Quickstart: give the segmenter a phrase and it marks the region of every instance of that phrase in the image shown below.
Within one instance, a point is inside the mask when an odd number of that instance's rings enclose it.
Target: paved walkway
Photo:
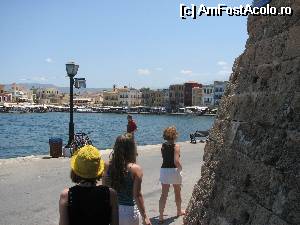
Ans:
[[[74,185],[70,182],[69,175],[69,159],[65,158],[54,159],[47,157],[26,157],[24,158],[0,160],[0,225],[58,225],[58,202],[60,193],[64,187]],[[139,152],[138,163],[143,167],[144,173],[143,185],[142,187],[145,199],[146,209],[153,225],[158,223],[158,202],[160,195],[160,185],[158,181],[161,162],[160,145],[154,145],[152,146],[142,146],[138,148]],[[198,181],[202,162],[204,144],[200,144],[180,143],[183,168],[183,187],[182,191],[183,207],[186,207],[191,196],[194,184]],[[165,224],[182,224],[182,218],[176,218],[176,208],[174,198],[173,190],[171,189],[167,203],[165,214],[166,220]],[[108,152],[103,154],[104,159],[108,160]]]

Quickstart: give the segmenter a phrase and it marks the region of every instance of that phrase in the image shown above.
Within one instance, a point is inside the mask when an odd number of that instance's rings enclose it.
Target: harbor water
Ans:
[[[0,113],[0,158],[9,158],[33,155],[42,155],[49,154],[49,138],[55,137],[62,138],[65,146],[68,140],[68,133],[69,113],[52,113],[34,113],[16,114]],[[177,128],[179,135],[178,141],[185,141],[189,140],[189,134],[199,130],[206,130],[210,129],[214,121],[214,117],[207,116],[167,115],[145,115],[137,114],[132,116],[137,123],[138,129],[135,136],[137,144],[142,145],[158,144],[163,142],[162,133],[165,127],[175,125]],[[95,146],[102,150],[112,148],[116,137],[126,132],[127,120],[127,114],[99,113],[74,113],[75,132],[83,132],[87,133]]]

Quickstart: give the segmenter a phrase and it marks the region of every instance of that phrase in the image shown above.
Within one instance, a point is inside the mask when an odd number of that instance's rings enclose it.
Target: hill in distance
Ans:
[[[61,87],[51,84],[32,83],[18,83],[16,84],[23,87],[26,89],[31,89],[32,87],[37,88],[54,88],[58,89],[59,92],[64,93],[69,93],[69,87]],[[74,93],[76,93],[81,92],[79,93],[87,92],[92,93],[101,92],[105,90],[111,90],[111,88],[84,88],[78,89],[74,88]],[[5,84],[5,89],[7,90],[11,89],[12,85],[13,84]]]

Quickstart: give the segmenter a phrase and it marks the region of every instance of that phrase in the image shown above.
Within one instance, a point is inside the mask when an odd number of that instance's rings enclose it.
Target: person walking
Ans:
[[[167,199],[170,185],[173,185],[177,210],[177,216],[181,216],[185,214],[185,210],[181,209],[181,193],[182,175],[181,177],[182,166],[180,160],[180,149],[179,145],[175,143],[178,136],[178,134],[175,127],[167,127],[163,133],[163,137],[166,142],[162,144],[161,152],[163,161],[160,171],[160,180],[162,187],[162,191],[159,202],[159,222],[161,225],[164,221],[163,215],[166,204]]]
[[[130,134],[127,134],[118,136],[116,140],[108,167],[105,173],[106,174],[105,185],[108,185],[115,189],[117,192],[119,203],[119,225],[137,225],[141,223],[148,225],[152,225],[146,213],[146,210],[144,204],[144,199],[141,190],[141,185],[143,176],[143,172],[141,167],[136,163],[136,147],[135,143]]]
[[[97,185],[97,181],[101,178],[105,166],[98,149],[91,145],[86,145],[77,151],[71,158],[71,172],[70,176],[72,181],[77,184],[70,188],[65,188],[60,196],[59,205],[59,212],[60,216],[59,221],[59,225],[81,225],[85,224],[92,225],[119,225],[117,194],[115,190],[101,185]]]
[[[133,116],[129,114],[127,117],[128,122],[127,127],[127,133],[130,133],[132,136],[134,140],[134,134],[137,129],[137,126],[135,122],[132,117]]]

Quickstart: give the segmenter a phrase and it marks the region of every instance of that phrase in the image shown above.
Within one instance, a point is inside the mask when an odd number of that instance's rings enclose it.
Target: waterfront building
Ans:
[[[5,90],[5,85],[0,84],[0,94],[3,94]]]
[[[119,103],[118,98],[118,93],[115,88],[111,91],[103,91],[103,106],[118,106]]]
[[[59,93],[58,89],[54,88],[38,88],[36,91],[36,99],[37,103],[42,104],[60,104],[61,99]]]
[[[203,96],[202,90],[202,86],[201,88],[199,87],[195,87],[193,88],[192,89],[192,106],[202,106],[203,102],[202,96]]]
[[[179,108],[184,107],[184,85],[182,84],[172,84],[174,85],[170,85],[169,90],[169,95],[170,107],[172,111],[177,111]]]
[[[12,94],[10,93],[6,93],[2,92],[1,94],[0,92],[0,101],[1,105],[3,103],[11,103],[12,101]]]
[[[101,105],[99,106],[103,105],[103,94],[101,93],[97,93],[93,95],[92,98],[92,104],[95,105]]]
[[[84,99],[88,99],[89,101],[88,100],[87,104],[92,105],[102,106],[103,104],[103,93],[101,92],[95,92],[97,93],[91,92],[83,92],[85,93],[80,93],[77,98],[80,99],[80,98]]]
[[[153,93],[154,91],[149,88],[142,88],[141,90],[140,88],[141,96],[141,105],[143,106],[147,106],[151,107],[153,104],[153,100],[154,102],[153,98],[154,94]]]
[[[192,89],[196,87],[202,88],[202,84],[196,83],[198,82],[190,81],[185,83],[184,84],[184,106],[191,106],[193,105],[192,98],[193,100],[192,93]]]
[[[30,90],[26,90],[24,91],[25,97],[25,102],[34,103],[36,96],[31,89]]]
[[[152,97],[152,102],[153,102],[152,106],[157,107],[161,107],[163,106],[164,96],[163,91],[158,89],[158,90],[153,91],[152,94],[151,99]]]
[[[135,88],[130,88],[129,93],[129,98],[128,103],[129,101],[129,106],[140,106],[141,104],[141,95],[142,95],[140,91],[141,90],[133,89]]]
[[[8,102],[12,102],[12,95],[11,93],[7,93],[5,90],[5,85],[0,84],[0,103],[2,104]]]
[[[118,88],[116,89],[118,93],[118,98],[119,106],[139,106],[141,103],[141,95],[142,95],[140,91],[136,89],[132,88],[128,88],[127,86],[124,86],[124,88]]]
[[[119,88],[117,89],[118,97],[118,106],[129,106],[129,97],[130,99],[129,92],[129,88],[128,90],[127,86],[122,87],[124,88]]]
[[[203,98],[202,96],[203,101],[202,105],[207,106],[213,106],[214,104],[214,85],[210,84],[211,85],[203,85],[202,88],[202,92]]]
[[[228,83],[228,81],[214,81],[214,105],[219,105],[219,103],[221,99],[224,94],[226,87]]]
[[[36,93],[37,93],[38,88],[35,88],[33,85],[30,89],[30,90],[32,94],[32,99],[34,103],[37,103]]]
[[[150,94],[150,101],[152,104],[148,106],[157,107],[162,107],[169,108],[169,89],[159,89],[152,91]]]
[[[10,88],[8,92],[12,94],[12,102],[18,102],[16,103],[26,102],[33,103],[33,92],[31,90],[27,90],[27,89],[15,83],[13,83]]]
[[[169,93],[169,89],[164,89],[162,90],[163,96],[163,101],[162,106],[165,107],[165,108],[169,113],[170,109],[170,100]]]
[[[141,94],[141,104],[142,106],[155,107],[162,107],[169,108],[169,89],[162,89],[152,90],[148,88],[142,88],[141,90],[140,88]]]
[[[70,101],[70,95],[66,93],[62,93],[60,94],[59,95],[59,105],[69,105]]]

